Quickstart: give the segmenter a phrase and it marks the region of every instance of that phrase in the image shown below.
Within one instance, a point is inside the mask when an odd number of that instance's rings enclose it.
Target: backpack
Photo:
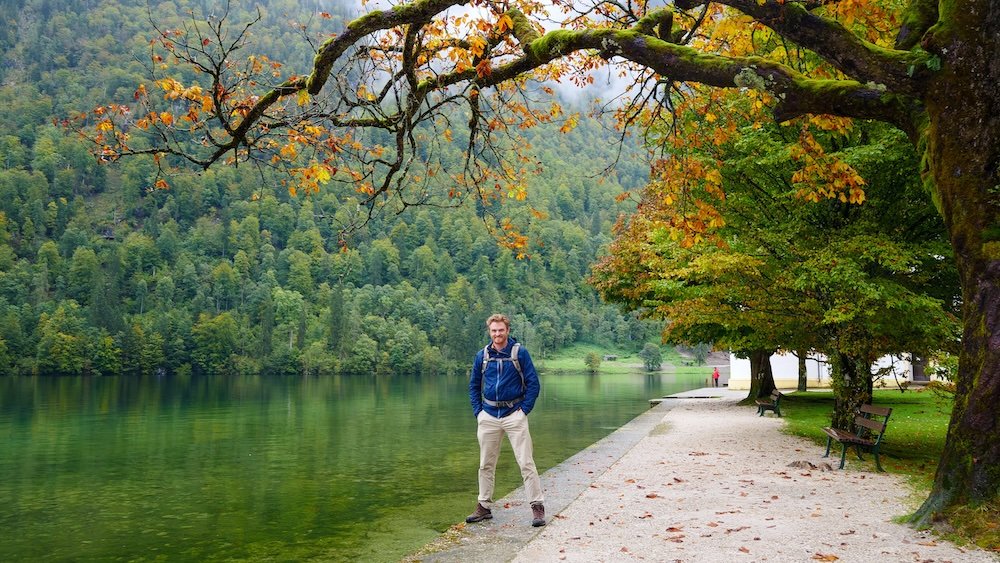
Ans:
[[[479,368],[481,380],[481,390],[484,383],[483,377],[485,370],[485,364],[490,361],[495,361],[501,363],[501,374],[502,372],[502,362],[508,361],[513,364],[521,379],[522,387],[522,393],[526,388],[526,384],[523,372],[518,359],[521,343],[515,342],[512,348],[510,358],[490,358],[489,353],[490,344],[487,344],[483,351],[483,360],[480,364]]]

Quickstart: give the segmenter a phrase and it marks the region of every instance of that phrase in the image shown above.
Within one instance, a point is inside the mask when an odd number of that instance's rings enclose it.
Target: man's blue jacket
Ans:
[[[472,367],[469,383],[469,395],[473,413],[477,417],[482,410],[497,418],[503,418],[519,409],[527,414],[532,410],[540,391],[540,382],[529,353],[523,346],[520,347],[517,359],[523,373],[523,387],[521,377],[512,361],[487,361],[484,367],[484,351],[489,350],[489,359],[510,358],[512,349],[516,342],[515,338],[508,338],[507,344],[502,351],[495,351],[492,344],[478,352]],[[493,402],[521,401],[511,406],[491,406],[483,401],[484,397]]]

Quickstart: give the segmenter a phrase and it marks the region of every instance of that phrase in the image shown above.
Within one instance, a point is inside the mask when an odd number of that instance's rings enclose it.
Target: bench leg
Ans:
[[[839,469],[844,469],[845,462],[846,460],[846,453],[849,448],[848,444],[845,443],[841,445],[843,445],[841,458],[840,462]]]
[[[765,409],[763,405],[758,405],[758,416],[763,416]]]
[[[824,453],[823,457],[829,457],[831,446],[832,441],[832,437],[828,437],[827,442],[825,455]]]
[[[780,417],[782,416],[779,408],[776,404],[773,410],[775,412],[776,416]]]
[[[873,456],[874,454],[877,469],[881,472],[885,472],[880,463],[879,448],[878,449],[877,447],[873,449]]]

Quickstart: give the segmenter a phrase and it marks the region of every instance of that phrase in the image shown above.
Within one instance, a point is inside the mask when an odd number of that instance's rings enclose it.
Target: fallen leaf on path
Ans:
[[[708,522],[707,526],[712,527],[718,527],[720,524],[717,522],[712,521],[714,522]]]
[[[646,497],[652,499],[659,498],[659,496],[656,492],[652,492],[645,495]]]
[[[682,531],[683,527],[681,526],[673,526],[666,528],[666,530],[665,531],[674,533]]]
[[[934,541],[928,541],[924,542],[917,542],[917,544],[923,546],[934,547],[938,545],[938,543]]]
[[[704,456],[709,455],[708,453],[704,452],[690,452],[689,455],[692,456]]]
[[[739,550],[741,552],[749,554],[750,552],[750,550],[748,548],[744,547],[740,547]]]
[[[674,477],[673,480],[677,483],[681,483],[685,482],[685,480],[681,478],[677,477]]]
[[[641,519],[652,518],[653,516],[650,512],[646,511],[643,515],[638,516],[637,518]]]
[[[832,554],[827,554],[815,553],[812,558],[813,560],[824,561],[836,561],[840,559],[837,556]]]

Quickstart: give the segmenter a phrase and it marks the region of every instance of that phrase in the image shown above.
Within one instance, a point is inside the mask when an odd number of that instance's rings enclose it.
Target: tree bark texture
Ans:
[[[773,378],[773,374],[770,359],[772,352],[769,350],[758,350],[750,353],[751,374],[750,381],[750,388],[747,400],[751,402],[757,398],[769,396],[772,391],[776,388]]]
[[[831,356],[832,364],[832,385],[835,397],[835,406],[831,424],[835,428],[854,431],[853,424],[860,405],[871,402],[873,386],[871,371],[871,363],[865,360],[856,358],[837,352]]]
[[[943,66],[930,87],[926,102],[929,121],[926,127],[925,174],[947,226],[959,268],[963,302],[963,330],[956,398],[944,451],[937,470],[932,493],[915,515],[917,523],[927,523],[941,515],[949,506],[966,504],[975,506],[988,501],[996,502],[1000,491],[1000,429],[998,425],[998,405],[1000,401],[1000,171],[1000,57],[1000,5],[995,1],[981,0],[941,4],[940,22],[921,41],[927,50],[942,57]]]
[[[808,375],[806,363],[807,359],[807,350],[800,350],[796,352],[798,363],[798,380],[797,391],[803,392],[807,390],[807,384]]]

